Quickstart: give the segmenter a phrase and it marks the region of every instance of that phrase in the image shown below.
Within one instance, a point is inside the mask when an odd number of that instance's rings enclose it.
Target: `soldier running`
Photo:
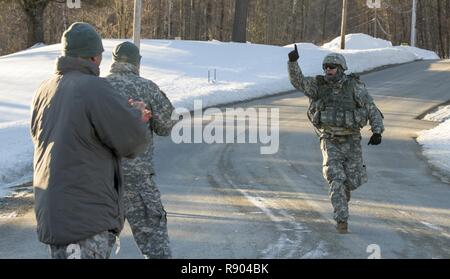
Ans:
[[[373,134],[370,139],[368,145],[380,145],[384,129],[382,113],[377,107],[362,81],[355,75],[346,75],[347,66],[345,59],[341,54],[333,53],[326,56],[323,61],[323,69],[325,74],[314,77],[305,77],[296,61],[300,58],[295,44],[295,50],[289,53],[288,71],[290,80],[294,87],[303,92],[310,99],[310,105],[308,111],[308,117],[314,126],[319,137],[323,158],[323,175],[329,184],[331,201],[334,209],[334,218],[337,223],[336,228],[339,233],[347,233],[349,213],[348,204],[352,192],[368,181],[366,171],[366,167],[363,162],[361,144],[361,135],[360,131],[369,121]]]

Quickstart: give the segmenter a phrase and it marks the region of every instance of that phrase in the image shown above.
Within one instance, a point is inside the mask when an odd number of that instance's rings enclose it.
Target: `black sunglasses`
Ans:
[[[332,69],[332,70],[337,68],[337,65],[335,64],[324,64],[323,67],[324,70],[328,69],[326,68]]]

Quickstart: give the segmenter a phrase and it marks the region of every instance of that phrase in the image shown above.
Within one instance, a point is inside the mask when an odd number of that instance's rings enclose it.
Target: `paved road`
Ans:
[[[336,235],[328,193],[328,188],[321,175],[321,155],[318,141],[306,117],[307,100],[300,92],[239,104],[243,107],[280,108],[280,149],[276,155],[260,155],[259,144],[174,144],[168,139],[158,139],[155,157],[158,175],[156,179],[160,186],[168,213],[170,234],[175,258],[366,258],[376,250],[367,251],[368,245],[377,244],[382,258],[450,258],[450,186],[448,181],[435,175],[421,154],[420,148],[413,139],[418,131],[435,127],[435,123],[417,120],[417,116],[432,107],[450,99],[450,61],[428,62],[424,61],[403,65],[368,74],[362,77],[385,116],[386,131],[382,145],[374,147],[365,145],[369,135],[368,128],[364,129],[363,150],[370,181],[354,193],[350,205],[349,235]],[[23,217],[9,220],[0,220],[0,258],[47,258],[46,248],[37,242],[34,230],[35,223],[32,212]],[[122,235],[122,247],[118,258],[140,258],[127,227]]]

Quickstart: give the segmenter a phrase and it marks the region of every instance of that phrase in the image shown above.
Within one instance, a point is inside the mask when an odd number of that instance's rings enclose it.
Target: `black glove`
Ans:
[[[368,145],[379,145],[381,143],[382,139],[382,135],[377,133],[374,133],[371,137],[368,143]]]
[[[288,55],[289,57],[289,61],[292,62],[296,62],[299,58],[299,54],[297,49],[297,45],[295,43],[295,50],[291,51]]]

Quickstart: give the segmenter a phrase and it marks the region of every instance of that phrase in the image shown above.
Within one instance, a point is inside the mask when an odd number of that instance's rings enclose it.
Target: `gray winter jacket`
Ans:
[[[126,99],[119,96],[105,79],[99,78],[99,68],[94,64],[84,60],[68,57],[60,57],[57,61],[57,73],[42,84],[35,94],[32,105],[31,133],[34,145],[34,175],[35,207],[39,240],[45,243],[55,245],[65,245],[79,241],[105,231],[120,232],[123,227],[124,217],[122,202],[122,181],[120,157],[133,157],[145,150],[150,138],[148,126],[140,121],[140,112],[128,106]]]

